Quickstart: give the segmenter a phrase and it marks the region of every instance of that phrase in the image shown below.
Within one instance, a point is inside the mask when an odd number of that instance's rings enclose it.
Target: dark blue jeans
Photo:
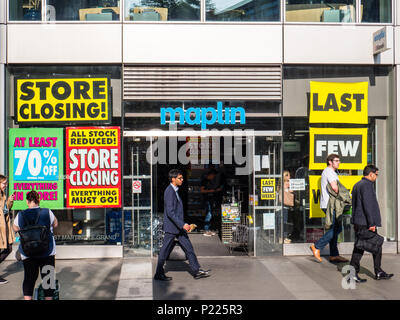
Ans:
[[[332,224],[329,230],[325,232],[325,233],[315,244],[316,249],[321,250],[329,243],[330,251],[330,256],[338,256],[339,254],[338,248],[337,245],[338,235],[341,233],[342,229],[342,225],[336,224],[335,216],[335,212],[334,210],[333,215]],[[326,209],[322,209],[324,212],[326,215]]]

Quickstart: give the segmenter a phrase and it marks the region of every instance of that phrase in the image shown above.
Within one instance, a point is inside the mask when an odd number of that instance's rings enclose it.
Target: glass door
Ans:
[[[280,198],[280,192],[282,189],[282,164],[281,135],[260,135],[256,133],[253,139],[254,145],[254,171],[253,175],[254,187],[254,197],[253,201],[254,205],[254,227],[252,227],[254,240],[254,256],[281,255],[283,246],[283,229],[286,216],[284,213]]]
[[[226,186],[223,201],[232,207],[239,206],[240,222],[233,219],[230,223],[238,223],[247,230],[247,253],[251,256],[264,256],[274,254],[282,255],[283,241],[282,237],[284,214],[279,198],[282,181],[282,138],[281,131],[265,131],[233,132],[216,131],[212,132],[190,131],[153,131],[149,137],[149,131],[124,132],[124,145],[124,222],[125,256],[139,256],[157,254],[162,240],[163,190],[168,186],[168,171],[172,168],[178,168],[185,172],[185,180],[188,185],[181,188],[183,202],[191,203],[185,209],[189,219],[200,227],[204,219],[197,221],[193,212],[195,207],[196,184],[194,185],[196,165],[217,163],[220,170],[222,165],[225,169]],[[203,156],[204,151],[211,156],[207,162]],[[202,145],[204,137],[210,143],[203,148]],[[197,158],[193,146],[197,146],[200,153]],[[225,239],[224,229],[222,224],[221,241]],[[237,226],[230,226],[233,234]],[[219,147],[214,146],[219,139]],[[204,172],[209,167],[204,166]]]
[[[124,138],[124,165],[123,169],[124,175],[124,195],[123,222],[124,256],[151,256],[153,243],[152,238],[152,176],[152,167],[147,158],[147,154],[151,148],[151,138],[140,136],[130,136]]]

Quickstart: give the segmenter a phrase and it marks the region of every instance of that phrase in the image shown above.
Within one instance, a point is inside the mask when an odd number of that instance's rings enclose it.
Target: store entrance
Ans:
[[[162,243],[162,223],[164,207],[164,190],[169,185],[168,172],[172,169],[179,169],[183,172],[184,181],[178,192],[184,205],[185,222],[198,226],[189,234],[197,256],[259,255],[282,254],[282,217],[278,194],[281,177],[281,131],[238,133],[217,131],[213,132],[161,131],[149,136],[149,132],[124,132],[124,158],[129,161],[131,171],[129,175],[124,175],[125,255],[146,255],[157,254]]]

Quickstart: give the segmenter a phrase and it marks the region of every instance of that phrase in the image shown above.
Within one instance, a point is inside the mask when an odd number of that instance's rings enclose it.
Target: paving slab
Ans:
[[[372,256],[368,255],[362,258],[360,276],[367,279],[366,283],[356,285],[356,289],[347,289],[342,286],[343,275],[341,271],[347,263],[333,264],[324,259],[322,263],[316,263],[311,256],[271,257],[231,257],[227,256],[199,257],[199,261],[203,268],[212,268],[212,277],[196,280],[191,276],[188,263],[183,261],[168,261],[165,268],[168,275],[174,278],[169,282],[153,281],[157,258],[100,259],[56,260],[57,277],[60,283],[60,299],[67,300],[161,300],[271,300],[333,300],[400,300],[400,260],[398,254],[383,254],[382,265],[385,271],[396,274],[391,280],[374,280]],[[0,266],[0,275],[10,282],[0,286],[0,300],[22,300],[23,265],[19,261],[4,261]]]

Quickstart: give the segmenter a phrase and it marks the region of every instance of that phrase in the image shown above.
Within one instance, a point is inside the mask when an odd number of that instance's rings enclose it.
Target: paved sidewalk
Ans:
[[[366,254],[362,261],[361,276],[369,280],[365,283],[356,285],[356,290],[344,290],[341,285],[343,277],[341,270],[345,264],[333,264],[324,259],[322,263],[316,263],[311,256],[254,258],[250,257],[199,257],[200,264],[204,267],[212,269],[212,276],[204,279],[194,280],[189,273],[188,262],[172,261],[167,262],[166,269],[168,275],[174,277],[172,282],[153,281],[152,277],[156,262],[156,258],[56,260],[57,277],[60,283],[60,299],[69,300],[77,299],[82,300],[141,300],[145,299],[186,300],[194,299],[207,300],[221,299],[232,300],[265,300],[288,299],[298,300],[337,299],[351,300],[366,299],[400,299],[400,255],[388,254],[383,255],[383,269],[396,275],[392,279],[377,281],[373,279],[372,255]],[[21,262],[7,261],[0,264],[0,274],[10,282],[0,286],[0,300],[22,300],[23,267]]]
[[[168,262],[166,269],[168,276],[173,277],[173,281],[169,282],[154,281],[153,289],[154,299],[188,299],[267,300],[287,299],[312,300],[325,300],[342,299],[346,300],[371,299],[400,299],[400,256],[393,254],[384,254],[382,268],[395,275],[391,280],[374,280],[372,258],[371,254],[366,254],[361,261],[362,265],[360,276],[367,279],[366,283],[356,285],[356,289],[343,289],[342,284],[343,275],[341,273],[342,268],[347,264],[331,264],[325,256],[322,263],[318,263],[310,256],[253,258],[245,257],[203,257],[199,259],[202,268],[212,268],[212,277],[194,281],[188,272],[188,265],[181,262]]]

